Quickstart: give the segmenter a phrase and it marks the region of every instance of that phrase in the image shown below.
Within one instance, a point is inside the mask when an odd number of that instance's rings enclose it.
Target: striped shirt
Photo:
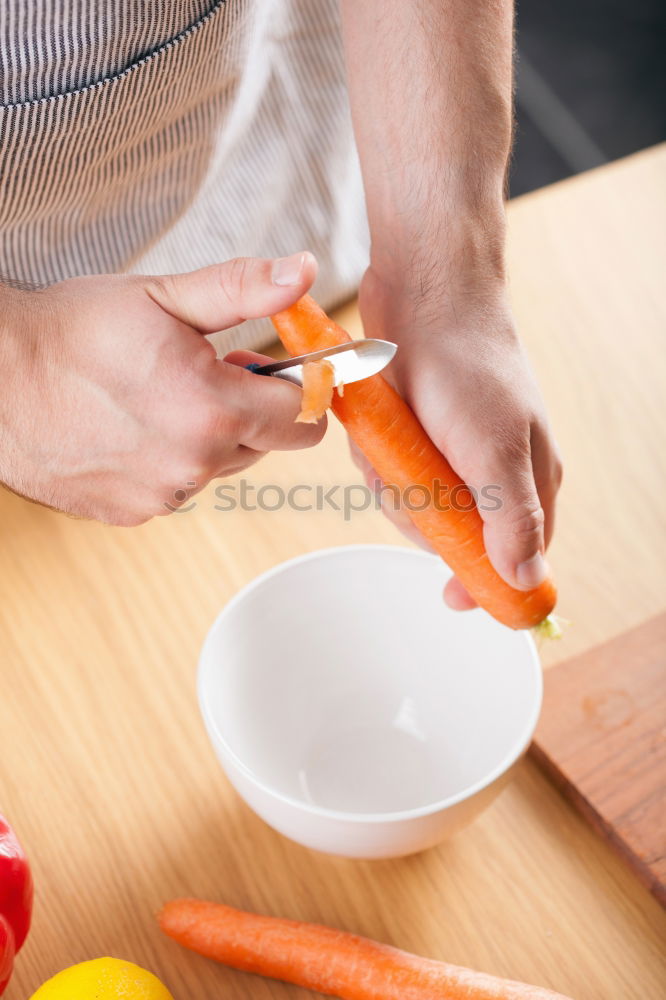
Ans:
[[[71,276],[102,272],[169,273],[190,270],[236,256],[278,256],[300,249],[312,249],[321,265],[314,293],[327,308],[353,294],[367,261],[368,239],[359,166],[350,123],[337,0],[0,0],[0,279],[43,286]],[[266,321],[256,321],[217,337],[220,348],[263,345],[273,336]]]

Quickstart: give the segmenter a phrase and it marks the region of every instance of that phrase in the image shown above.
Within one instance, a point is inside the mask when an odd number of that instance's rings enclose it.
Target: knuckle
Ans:
[[[156,490],[154,494],[146,503],[146,519],[167,516],[189,503],[194,489],[193,480],[183,479],[178,487],[174,488],[173,483]]]
[[[172,288],[172,281],[170,276],[167,275],[163,276],[149,276],[143,279],[143,288],[152,299],[160,305],[171,300]]]
[[[241,421],[238,414],[228,408],[221,406],[219,402],[208,402],[191,411],[187,438],[189,442],[192,455],[199,464],[205,464],[212,450],[218,446],[221,441],[236,440],[240,432]]]
[[[513,534],[520,539],[528,540],[540,536],[544,530],[545,518],[544,511],[540,505],[534,504],[533,506],[525,508],[524,506],[517,508],[509,515],[508,520]]]
[[[228,262],[220,269],[219,276],[219,282],[222,292],[230,304],[235,305],[239,299],[242,299],[246,290],[248,275],[248,258],[235,258]]]
[[[171,475],[160,484],[160,495],[162,499],[166,498],[166,502],[172,506],[176,506],[187,501],[194,493],[206,486],[214,474],[214,470],[212,461],[198,462],[191,459],[183,461],[179,471]]]
[[[564,469],[562,459],[558,453],[555,457],[553,467],[553,480],[557,491],[560,488],[563,480]]]
[[[500,433],[499,440],[497,444],[497,454],[500,461],[504,466],[514,466],[523,463],[530,458],[530,444],[528,435],[523,436],[519,436],[514,433]]]
[[[559,457],[556,453],[548,462],[546,467],[540,471],[536,478],[537,489],[540,497],[548,504],[555,498],[561,486],[563,477],[563,466]]]
[[[228,457],[225,463],[223,472],[225,476],[233,475],[253,465],[269,452],[241,445],[235,451],[232,455]]]

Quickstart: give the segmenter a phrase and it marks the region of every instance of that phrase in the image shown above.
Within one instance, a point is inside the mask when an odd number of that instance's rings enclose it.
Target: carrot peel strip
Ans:
[[[301,410],[296,418],[296,422],[307,423],[317,423],[331,405],[335,380],[335,371],[332,363],[324,358],[317,361],[306,362],[303,366],[303,392]]]

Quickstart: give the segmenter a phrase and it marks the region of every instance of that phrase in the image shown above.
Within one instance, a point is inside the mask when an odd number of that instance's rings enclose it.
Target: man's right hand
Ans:
[[[186,274],[157,277],[107,275],[72,279],[34,293],[0,288],[0,481],[19,494],[67,513],[118,525],[136,525],[178,506],[216,477],[233,475],[254,462],[266,451],[308,447],[317,443],[325,431],[325,420],[315,426],[294,422],[300,406],[300,390],[285,381],[254,375],[243,367],[251,360],[271,360],[239,351],[220,361],[205,335],[287,308],[309,289],[317,272],[313,255],[303,253],[279,260],[238,259]]]

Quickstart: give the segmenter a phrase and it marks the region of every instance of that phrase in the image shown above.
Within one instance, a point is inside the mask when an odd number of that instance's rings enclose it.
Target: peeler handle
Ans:
[[[266,370],[269,366],[260,364],[255,362],[244,366],[247,370],[253,373],[282,379],[298,386],[302,387],[302,380],[298,374],[298,369],[287,369],[283,371],[276,371]]]

